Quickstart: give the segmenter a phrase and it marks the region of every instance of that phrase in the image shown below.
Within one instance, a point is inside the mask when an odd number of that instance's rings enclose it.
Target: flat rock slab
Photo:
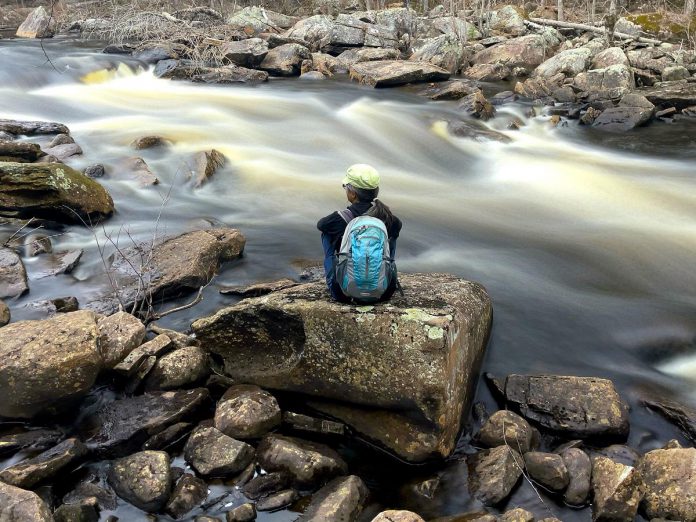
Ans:
[[[374,87],[392,87],[411,83],[432,82],[448,80],[451,72],[427,62],[392,60],[379,60],[357,63],[350,67],[350,75],[353,80]]]
[[[689,107],[696,106],[696,83],[674,83],[637,89],[636,93],[641,94],[660,109],[672,107],[681,110]]]
[[[59,123],[42,121],[25,121],[4,119],[0,119],[0,132],[4,132],[15,135],[29,136],[53,134],[69,134],[70,132],[67,126]]]

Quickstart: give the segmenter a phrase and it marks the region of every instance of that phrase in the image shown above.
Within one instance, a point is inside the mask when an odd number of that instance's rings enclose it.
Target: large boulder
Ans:
[[[674,448],[672,449],[659,449],[648,452],[641,460],[638,469],[645,484],[645,496],[643,502],[643,508],[650,519],[684,520],[685,521],[696,520],[696,448]]]
[[[22,38],[48,38],[52,37],[54,32],[55,20],[52,15],[47,12],[43,6],[39,6],[31,12],[17,30],[15,36]]]
[[[232,63],[243,67],[252,68],[257,67],[263,61],[269,50],[267,42],[259,38],[250,38],[245,40],[225,42],[220,51],[226,60]]]
[[[598,437],[626,437],[629,430],[628,405],[622,400],[611,381],[604,379],[585,377],[542,375],[509,375],[505,384],[505,394],[507,401],[517,406],[524,417],[537,423],[546,428],[568,436],[576,436],[581,438]]]
[[[623,132],[628,131],[643,125],[649,121],[653,114],[653,109],[649,109],[644,107],[618,106],[620,107],[611,107],[603,111],[595,120],[591,126],[610,132]]]
[[[367,500],[369,492],[363,481],[358,476],[353,475],[337,478],[326,485],[315,494],[303,515],[299,518],[299,522],[343,522],[357,520],[360,515]]]
[[[534,70],[534,75],[545,78],[550,78],[560,73],[570,77],[574,77],[587,69],[591,58],[591,53],[590,49],[583,47],[570,49],[561,52],[545,61]]]
[[[639,505],[644,493],[641,475],[634,467],[615,462],[606,457],[598,456],[592,460],[592,487],[594,492],[593,513],[593,520],[623,522],[632,522],[636,517]]]
[[[27,218],[34,217],[48,219],[61,222],[82,224],[89,223],[96,223],[110,216],[114,211],[114,204],[110,195],[100,184],[74,169],[60,163],[46,164],[0,163],[0,216]]]
[[[613,99],[620,98],[635,87],[633,75],[629,67],[622,64],[609,66],[603,69],[595,69],[580,73],[575,78],[574,83],[574,87],[588,97],[592,97],[602,99]]]
[[[4,398],[0,403],[0,416],[18,418],[30,418],[41,412],[54,413],[67,403],[84,395],[94,383],[102,365],[97,343],[98,333],[96,316],[88,310],[63,314],[43,321],[22,321],[10,324],[0,329],[0,393]]]
[[[108,473],[108,481],[111,486],[118,496],[144,511],[155,512],[163,508],[169,498],[172,484],[172,479],[168,453],[160,451],[143,451],[118,460],[113,463]]]
[[[5,522],[53,522],[54,519],[49,508],[41,498],[36,493],[22,489],[0,482],[0,521]]]
[[[592,60],[591,67],[593,69],[600,69],[616,65],[629,65],[629,61],[624,51],[619,47],[610,47],[596,54]]]
[[[301,65],[304,60],[311,60],[311,51],[306,47],[296,43],[289,43],[271,49],[258,67],[273,76],[299,76],[301,71]]]
[[[450,76],[450,72],[442,68],[429,63],[420,61],[381,60],[354,64],[350,69],[350,75],[353,80],[374,87],[389,87],[415,83],[447,80]]]
[[[490,64],[499,63],[513,67],[522,67],[531,70],[538,66],[551,55],[551,51],[548,47],[547,43],[543,36],[539,35],[529,35],[504,41],[480,51],[473,58],[473,64]]]
[[[686,108],[696,106],[696,83],[673,83],[671,84],[663,84],[659,86],[642,88],[637,90],[636,92],[643,95],[659,109],[663,109],[673,107],[678,110],[682,110]]]
[[[88,308],[104,313],[114,313],[121,305],[132,311],[135,304],[146,302],[160,301],[194,291],[207,284],[215,274],[221,264],[241,256],[245,243],[245,238],[239,230],[231,228],[215,228],[204,230],[198,230],[167,239],[152,247],[148,244],[124,248],[115,253],[111,260],[109,269],[114,285],[120,290],[117,298],[111,294],[101,296],[94,301],[87,304]],[[145,255],[147,262],[142,261]]]
[[[278,32],[279,29],[286,29],[292,26],[296,19],[258,6],[248,6],[232,14],[227,20],[227,24],[233,28],[244,32],[247,34],[256,34],[264,32]]]
[[[20,257],[14,250],[4,247],[0,247],[0,298],[14,298],[22,295],[29,291],[26,269]]]
[[[463,41],[467,39],[470,40],[477,39],[482,36],[475,26],[458,17],[450,16],[435,17],[431,22],[431,26],[432,30],[430,34],[437,36],[441,34],[449,36]]]
[[[311,46],[312,50],[316,51],[328,45],[334,24],[333,20],[330,16],[324,15],[316,15],[311,17],[303,19],[297,22],[292,28],[287,31],[286,36],[306,41]]]
[[[441,35],[441,36],[419,42],[414,48],[414,52],[409,59],[411,60],[427,62],[447,70],[452,74],[456,74],[462,65],[462,57],[464,53],[464,48],[461,40],[451,35]]]
[[[524,10],[518,6],[508,5],[500,9],[491,13],[491,17],[489,23],[490,27],[494,30],[503,32],[515,36],[523,36],[527,31],[525,21],[528,16]]]
[[[212,316],[195,321],[192,326],[203,347],[223,358],[225,373],[237,380],[273,389],[297,392],[337,402],[339,406],[366,408],[378,416],[391,418],[389,425],[377,426],[372,432],[385,430],[381,442],[406,459],[418,461],[434,455],[447,456],[453,450],[464,412],[468,410],[490,327],[492,309],[489,297],[481,286],[450,275],[440,274],[403,274],[401,280],[405,295],[393,297],[388,303],[362,307],[350,306],[330,300],[323,283],[312,283],[285,289],[262,297],[247,299]]]

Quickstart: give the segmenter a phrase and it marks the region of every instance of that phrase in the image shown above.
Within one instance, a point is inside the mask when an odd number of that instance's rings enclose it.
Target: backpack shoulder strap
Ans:
[[[346,208],[347,209],[337,211],[337,212],[346,223],[348,223],[354,219],[355,217],[353,213],[350,209]]]

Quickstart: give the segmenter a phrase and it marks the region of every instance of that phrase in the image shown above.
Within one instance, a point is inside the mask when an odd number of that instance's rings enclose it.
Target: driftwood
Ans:
[[[550,19],[530,18],[526,23],[532,27],[536,26],[537,27],[546,25],[554,27],[587,31],[607,35],[607,29],[603,26],[595,26],[578,23],[564,22]],[[650,38],[633,36],[623,33],[615,32],[613,36],[616,38],[624,40],[634,40],[638,42],[657,45],[664,43],[662,41]]]

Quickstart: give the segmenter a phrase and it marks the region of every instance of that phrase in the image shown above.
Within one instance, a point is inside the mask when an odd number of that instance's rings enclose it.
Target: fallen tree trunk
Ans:
[[[537,27],[545,25],[561,28],[574,29],[602,34],[607,34],[607,29],[602,26],[595,26],[578,23],[564,22],[550,19],[530,18],[529,21],[525,21],[528,25]],[[634,40],[638,42],[659,45],[663,43],[662,41],[650,38],[633,36],[628,34],[615,32],[613,37],[625,40]]]

